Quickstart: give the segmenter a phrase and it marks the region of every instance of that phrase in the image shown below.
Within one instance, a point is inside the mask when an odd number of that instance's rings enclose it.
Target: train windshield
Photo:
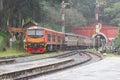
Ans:
[[[38,38],[43,37],[43,32],[44,34],[43,29],[28,29],[28,37],[34,38]]]

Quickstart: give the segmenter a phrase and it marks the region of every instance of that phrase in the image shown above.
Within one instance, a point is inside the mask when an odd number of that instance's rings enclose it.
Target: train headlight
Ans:
[[[39,27],[35,26],[34,25],[33,29],[37,29]]]
[[[27,45],[30,46],[31,44],[32,43],[28,42]]]
[[[24,38],[23,42],[26,43],[26,40]]]

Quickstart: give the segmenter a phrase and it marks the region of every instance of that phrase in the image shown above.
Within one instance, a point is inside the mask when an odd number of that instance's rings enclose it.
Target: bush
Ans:
[[[3,31],[0,31],[0,36],[1,36],[5,39],[3,40],[7,40],[7,33]]]
[[[12,44],[13,48],[19,49],[20,48],[19,44],[20,46],[20,40],[15,40],[17,41],[13,42],[13,46]]]
[[[7,46],[7,33],[3,31],[0,31],[0,51],[5,51]]]
[[[14,49],[21,50],[23,50],[23,46],[21,41],[19,40],[15,40],[17,41],[13,42],[13,45],[12,45]]]
[[[0,51],[3,51],[5,49],[6,45],[6,44],[3,37],[1,35],[0,37]]]

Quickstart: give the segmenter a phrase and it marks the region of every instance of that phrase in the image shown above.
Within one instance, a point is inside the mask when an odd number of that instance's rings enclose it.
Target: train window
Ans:
[[[35,38],[43,37],[43,29],[28,29],[28,37]]]
[[[58,36],[58,42],[61,42],[61,38],[62,37]]]
[[[35,35],[35,30],[31,29],[28,29],[28,35]]]
[[[51,39],[51,35],[49,33],[47,36],[47,39],[50,43]]]
[[[70,38],[71,37],[67,36],[68,40],[70,40]]]
[[[52,36],[52,41],[55,42],[55,35]]]
[[[65,37],[65,41],[68,41],[68,37]]]
[[[36,35],[43,35],[43,30],[41,29],[37,29],[36,31]]]

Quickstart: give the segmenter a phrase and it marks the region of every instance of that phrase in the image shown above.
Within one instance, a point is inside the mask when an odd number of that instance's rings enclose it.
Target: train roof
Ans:
[[[89,37],[77,34],[71,33],[65,33],[65,35],[75,36],[87,38],[91,38],[92,40],[92,37]]]
[[[50,29],[39,26],[32,26],[26,29],[42,29],[54,32],[61,34],[65,34],[62,32],[61,32]]]
[[[65,35],[75,36],[79,36],[79,35],[72,33],[65,33]]]
[[[82,37],[86,37],[84,36],[72,33],[65,33],[65,35],[77,36]]]
[[[28,28],[26,29],[45,29],[43,27],[37,26],[32,26]]]
[[[89,37],[77,34],[71,33],[65,33],[57,31],[50,29],[39,26],[32,26],[26,29],[42,29],[54,32],[61,34],[70,35],[71,36],[75,36],[87,38],[91,38],[92,40],[92,37]]]

